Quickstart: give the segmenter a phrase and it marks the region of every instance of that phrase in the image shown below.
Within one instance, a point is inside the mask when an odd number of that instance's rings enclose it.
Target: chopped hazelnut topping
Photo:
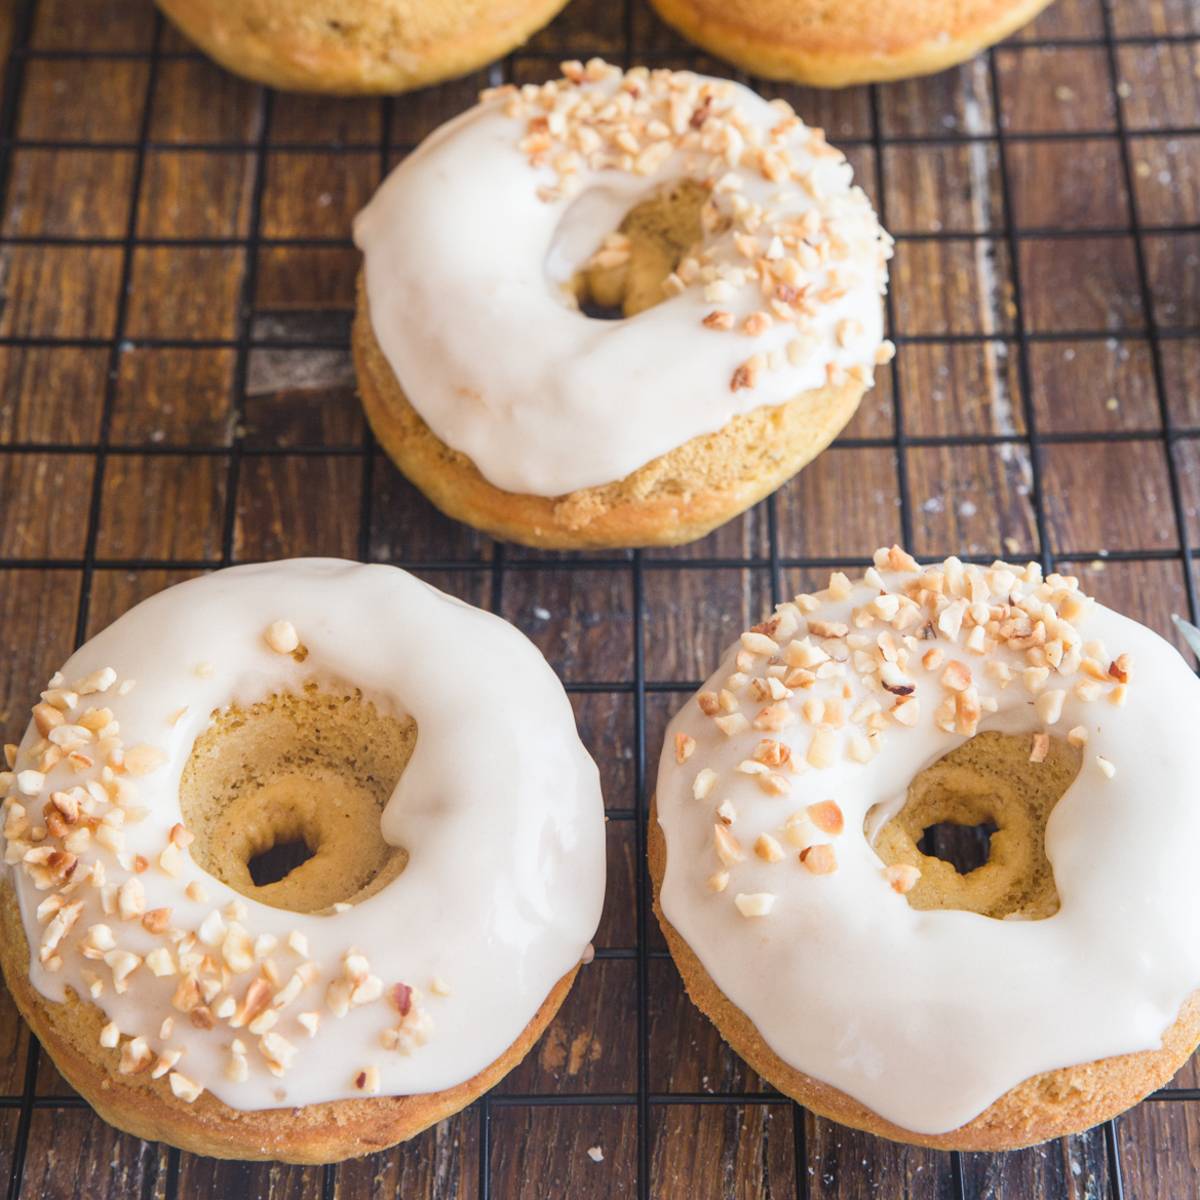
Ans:
[[[1044,762],[1049,752],[1050,742],[1049,734],[1041,733],[1035,733],[1032,738],[1031,750],[1029,758],[1030,763],[1040,763]]]
[[[714,844],[717,855],[724,866],[731,866],[746,858],[739,841],[724,824],[717,823],[713,825],[714,833]]]
[[[735,905],[743,916],[749,918],[766,916],[772,911],[776,897],[771,893],[740,893],[735,896]]]
[[[1089,733],[1088,729],[1081,725],[1072,728],[1067,735],[1067,739],[1070,745],[1076,748],[1081,748],[1087,744]]]
[[[836,854],[832,845],[826,844],[816,844],[808,847],[800,852],[800,861],[806,867],[808,871],[816,875],[826,875],[834,873],[837,869]]]
[[[677,763],[681,764],[687,761],[694,752],[696,745],[695,739],[684,733],[677,733],[675,739],[675,753]]]
[[[1096,763],[1098,767],[1105,776],[1110,779],[1114,777],[1116,773],[1116,769],[1113,763],[1104,757],[1096,755]]]
[[[299,637],[293,624],[286,620],[277,620],[270,625],[265,632],[264,637],[268,646],[275,652],[282,655],[290,655],[299,647]]]
[[[728,885],[730,877],[729,871],[721,870],[710,875],[707,881],[707,885],[710,890],[717,893],[723,892]]]
[[[835,836],[840,835],[844,829],[844,819],[841,809],[834,800],[828,800],[808,805],[805,811],[811,824],[824,833]]]
[[[907,864],[896,863],[885,867],[884,875],[890,887],[898,893],[904,894],[912,890],[920,877],[920,871],[917,867]]]
[[[769,863],[775,863],[781,861],[785,855],[778,841],[770,835],[764,833],[757,838],[754,844],[755,854],[761,859]]]
[[[204,1090],[202,1086],[176,1071],[171,1071],[168,1077],[169,1084],[174,1095],[185,1102],[191,1103],[198,1099]]]

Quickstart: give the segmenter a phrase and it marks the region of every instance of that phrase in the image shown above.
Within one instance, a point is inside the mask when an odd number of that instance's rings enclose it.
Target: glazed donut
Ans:
[[[826,590],[785,603],[729,650],[719,669],[671,723],[659,770],[650,855],[659,918],[690,995],[732,1045],[764,1078],[817,1113],[890,1138],[946,1149],[1005,1150],[1082,1130],[1125,1109],[1173,1075],[1200,1039],[1200,881],[1193,863],[1200,833],[1193,748],[1200,684],[1174,648],[1151,631],[1083,596],[1074,578],[1011,565],[966,566],[955,558],[924,568],[894,547],[857,581],[835,571]],[[965,876],[918,846],[922,831],[943,822],[971,825],[993,821],[990,861]]]
[[[42,694],[28,731],[2,777],[6,869],[0,889],[0,964],[18,1006],[66,1078],[108,1121],[127,1131],[211,1156],[324,1163],[390,1146],[463,1107],[519,1061],[559,1008],[597,926],[604,890],[604,820],[596,767],[580,745],[564,690],[542,657],[514,628],[391,567],[312,559],[226,569],[171,588],[140,604],[76,652]],[[263,851],[298,843],[309,858],[275,883],[255,877]]]
[[[202,50],[231,72],[282,90],[352,94],[402,92],[468,73],[505,55],[550,21],[567,0],[426,0],[415,4],[407,0],[156,0],[161,10]]]
[[[882,337],[882,305],[890,245],[842,155],[780,102],[768,102],[738,84],[682,72],[619,69],[594,61],[564,64],[562,80],[486,92],[480,104],[439,130],[391,174],[354,226],[364,263],[353,341],[360,391],[376,436],[406,474],[442,511],[495,535],[536,546],[566,548],[675,544],[697,538],[764,497],[820,451],[845,424],[891,347]],[[588,316],[588,305],[615,310],[616,321]]]
[[[885,4],[854,0],[738,0],[650,0],[658,15],[688,38],[715,55],[759,76],[827,87],[901,79],[940,71],[966,60],[1030,22],[1051,0],[890,0]]]

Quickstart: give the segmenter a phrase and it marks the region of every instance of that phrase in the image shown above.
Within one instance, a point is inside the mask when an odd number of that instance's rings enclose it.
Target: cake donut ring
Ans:
[[[237,74],[282,90],[358,94],[401,92],[464,75],[507,54],[548,23],[564,6],[564,0],[430,0],[416,5],[406,0],[157,0],[158,6],[185,35],[222,66]]]
[[[544,84],[492,89],[476,106],[436,132],[392,173],[354,224],[355,241],[365,254],[352,344],[363,403],[378,439],[407,476],[444,512],[499,537],[551,549],[676,544],[700,537],[774,490],[823,448],[847,422],[892,346],[882,337],[882,299],[891,247],[842,154],[780,101],[769,102],[737,83],[681,72],[620,69],[596,61],[563,64],[564,77]],[[621,320],[597,320],[589,306],[611,309]]]
[[[825,0],[739,0],[732,4],[719,0],[650,0],[658,15],[689,39],[715,55],[759,76],[827,87],[902,79],[941,71],[966,60],[1027,24],[1049,5],[1050,0],[889,0],[888,4],[830,3]]]
[[[897,548],[880,551],[862,579],[835,572],[825,590],[784,603],[729,650],[719,669],[671,723],[659,769],[649,856],[659,918],[690,995],[738,1053],[778,1088],[821,1115],[894,1139],[946,1149],[1004,1150],[1079,1131],[1122,1111],[1171,1077],[1200,1040],[1200,879],[1193,865],[1200,832],[1194,728],[1200,708],[1200,683],[1174,648],[1147,628],[1090,600],[1071,577],[1006,564],[966,565],[954,558],[925,568]],[[918,846],[922,830],[945,821],[971,825],[990,819],[996,826],[987,864],[964,875]]]
[[[0,778],[6,870],[0,883],[0,963],[19,1008],[64,1075],[105,1119],[131,1133],[216,1157],[328,1162],[387,1147],[467,1105],[519,1061],[556,1012],[589,948],[605,892],[604,820],[597,770],[579,742],[566,694],[543,658],[515,628],[390,566],[309,559],[226,569],[173,587],[138,605],[76,652],[41,695],[29,729]],[[255,878],[255,861],[274,844],[302,842],[310,857],[277,883]]]

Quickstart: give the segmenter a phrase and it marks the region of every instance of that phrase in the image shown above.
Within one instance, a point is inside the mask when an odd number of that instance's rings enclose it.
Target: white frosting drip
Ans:
[[[356,1096],[355,1074],[374,1065],[382,1095],[429,1093],[460,1083],[497,1058],[517,1038],[559,978],[579,962],[599,920],[605,881],[603,810],[596,768],[578,740],[570,705],[554,673],[527,640],[505,621],[457,601],[393,567],[314,559],[232,568],[171,588],[136,607],[76,652],[62,670],[68,682],[105,666],[136,682],[132,690],[83,698],[111,708],[126,747],[144,743],[165,751],[165,765],[134,782],[146,818],[124,826],[126,852],[146,855],[152,866],[140,875],[148,909],[169,905],[177,929],[196,930],[212,911],[241,900],[250,935],[273,934],[280,944],[271,954],[286,982],[301,959],[284,944],[292,930],[302,933],[321,977],[284,1010],[275,1028],[297,1048],[296,1064],[279,1078],[268,1072],[253,1034],[221,1024],[202,1032],[171,1004],[178,977],[156,978],[142,965],[120,996],[108,985],[97,1003],[123,1034],[144,1036],[153,1051],[183,1049],[177,1069],[236,1109],[312,1104]],[[312,679],[354,687],[388,713],[412,715],[419,727],[415,751],[382,815],[381,833],[411,854],[404,873],[362,903],[333,915],[297,915],[247,900],[205,873],[187,856],[177,879],[155,866],[171,827],[180,820],[179,781],[193,744],[217,710],[299,688]],[[351,946],[360,949],[385,987],[401,981],[421,990],[433,1031],[408,1055],[381,1047],[381,1033],[400,1019],[385,997],[335,1018],[322,1000]],[[50,974],[37,960],[44,927],[34,911],[46,897],[19,868],[12,873],[33,955],[31,982],[49,1001],[61,1000],[68,986],[87,996],[84,968],[111,980],[106,964],[81,958],[77,946],[64,943],[62,969]],[[133,921],[102,913],[98,889],[86,884],[70,894],[86,906],[68,941],[97,921],[110,925],[121,945],[141,954],[162,942]],[[279,618],[292,622],[309,657],[302,664],[267,647],[263,632]],[[41,796],[19,798],[38,821],[47,794],[86,780],[61,764],[48,775]],[[234,1036],[248,1045],[249,1077],[235,1084],[224,1073]],[[321,1013],[320,1028],[311,1042],[294,1017],[312,1009]],[[183,892],[192,880],[201,880],[209,900],[194,904]],[[103,851],[110,884],[128,877]],[[95,844],[80,856],[80,874],[98,856]],[[176,1018],[170,1038],[157,1035],[164,1017]],[[25,758],[38,735],[31,725],[21,750]],[[173,727],[168,717],[185,704],[188,710]],[[253,972],[229,989],[240,996]]]
[[[1200,707],[1200,684],[1176,650],[1150,629],[1095,604],[1076,623],[1081,637],[1130,653],[1137,667],[1124,708],[1068,695],[1054,734],[1082,725],[1089,733],[1081,771],[1051,814],[1045,838],[1062,908],[1045,921],[993,920],[965,911],[917,911],[887,885],[880,862],[862,831],[874,805],[900,806],[911,778],[965,740],[935,725],[941,669],[926,671],[915,654],[906,672],[923,707],[916,727],[890,726],[882,752],[865,764],[839,754],[832,766],[793,777],[788,795],[768,796],[737,768],[764,735],[780,739],[803,761],[814,729],[802,721],[771,735],[752,729],[728,738],[690,701],[671,723],[657,781],[657,810],[669,851],[661,898],[664,913],[726,996],[749,1016],[771,1049],[791,1066],[839,1088],[902,1128],[927,1135],[949,1131],[971,1120],[1011,1087],[1040,1072],[1156,1047],[1184,1001],[1200,984],[1200,879],[1193,860],[1200,837],[1195,726]],[[749,850],[759,833],[778,833],[789,813],[834,798],[845,814],[845,833],[832,840],[839,864],[834,874],[814,875],[798,864],[794,848],[772,865]],[[920,643],[972,665],[985,711],[980,730],[1034,731],[1044,728],[1020,679],[1003,688],[981,672],[982,660],[941,636]],[[713,849],[714,808],[727,799],[738,812],[732,828],[747,855],[731,867],[727,891],[715,895],[705,883],[719,865]],[[841,622],[880,591],[859,583],[844,601],[822,593],[815,616]],[[735,893],[776,895],[770,915],[747,920],[733,903]],[[718,784],[703,801],[693,796],[693,780],[704,767],[717,771]],[[706,687],[724,688],[740,646],[731,650]],[[695,752],[681,765],[671,749],[679,733],[695,738]],[[819,681],[804,697],[841,695],[842,678]],[[991,652],[1021,669],[1024,656],[1000,648]],[[761,706],[745,697],[738,708],[751,718]],[[907,577],[883,572],[893,589]],[[1116,765],[1109,779],[1096,756]]]
[[[756,277],[747,279],[732,298],[715,305],[699,283],[628,320],[591,320],[563,300],[563,285],[614,229],[624,212],[662,185],[686,177],[714,180],[732,171],[728,161],[696,147],[676,148],[649,173],[583,164],[563,189],[550,166],[532,167],[519,147],[525,127],[500,96],[481,103],[443,127],[395,169],[354,224],[355,241],[364,252],[366,290],[374,333],[407,398],[441,440],[468,456],[491,483],[512,492],[553,496],[622,479],[652,459],[759,406],[780,404],[826,383],[828,367],[872,370],[882,339],[881,293],[887,284],[878,224],[846,161],[799,121],[783,141],[798,182],[772,182],[749,168],[740,173],[745,200],[797,218],[814,209],[834,222],[850,254],[836,265],[846,294],[818,304],[799,361],[762,372],[756,385],[731,391],[731,375],[752,354],[781,357],[798,330],[781,321],[759,338],[705,329],[700,322],[715,308],[730,310],[739,320],[764,305]],[[696,84],[717,82],[749,129],[765,135],[781,121],[781,109],[736,83],[686,76]],[[746,267],[728,234],[710,243],[716,264]],[[811,274],[814,296],[830,281],[829,262]],[[615,93],[620,75],[581,88]]]

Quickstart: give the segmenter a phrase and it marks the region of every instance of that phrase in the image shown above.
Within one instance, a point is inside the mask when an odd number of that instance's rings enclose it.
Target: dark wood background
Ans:
[[[667,715],[711,668],[722,645],[782,595],[899,538],[918,554],[1030,555],[1076,572],[1097,595],[1170,635],[1171,612],[1196,614],[1193,551],[1200,540],[1200,14],[1195,0],[1062,0],[1017,38],[971,64],[929,80],[829,94],[769,85],[847,151],[898,243],[888,310],[899,354],[840,441],[775,497],[695,546],[650,555],[558,556],[499,546],[437,515],[374,450],[356,403],[346,345],[356,263],[348,223],[391,164],[490,81],[545,78],[561,57],[590,55],[723,71],[663,29],[639,0],[576,0],[549,29],[493,71],[397,100],[346,101],[271,94],[210,66],[141,0],[10,0],[0,6],[0,190],[0,726],[15,737],[37,687],[78,642],[146,594],[218,564],[303,553],[358,556],[408,565],[438,586],[501,612],[536,640],[569,685],[584,737],[603,769],[609,813],[610,890],[597,953],[546,1037],[490,1097],[403,1148],[331,1169],[216,1163],[118,1135],[81,1104],[30,1039],[6,997],[0,1003],[0,1184],[16,1197],[528,1197],[1012,1198],[1186,1200],[1199,1193],[1200,1085],[1194,1062],[1165,1090],[1110,1126],[1021,1153],[952,1155],[896,1146],[816,1119],[772,1092],[731,1053],[687,1001],[645,904],[642,807]]]

